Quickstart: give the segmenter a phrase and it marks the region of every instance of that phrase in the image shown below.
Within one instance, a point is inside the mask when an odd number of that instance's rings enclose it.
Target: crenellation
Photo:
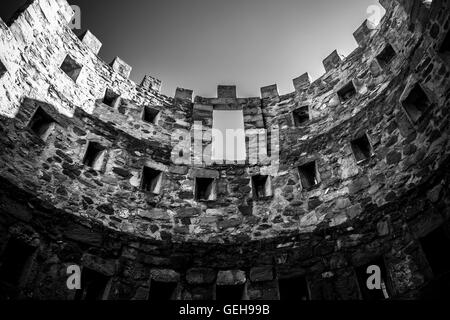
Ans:
[[[262,99],[272,98],[276,98],[279,97],[278,89],[276,84],[275,84],[273,85],[272,85],[264,87],[261,88],[261,95]]]
[[[236,90],[236,86],[230,85],[219,85],[217,88],[217,96],[220,100],[222,98],[229,99],[236,99],[237,97]]]
[[[329,56],[323,60],[323,64],[326,72],[329,72],[339,65],[342,61],[342,59],[340,55],[338,54],[337,50],[334,50]]]
[[[132,67],[127,64],[121,59],[118,57],[116,57],[111,63],[110,65],[115,72],[116,72],[123,77],[127,79],[130,75],[131,73]]]
[[[102,46],[102,44],[99,39],[88,30],[86,30],[86,31],[78,36],[82,43],[84,43],[96,56],[99,52]]]
[[[147,90],[151,90],[155,91],[159,93],[161,92],[161,88],[162,84],[161,80],[160,80],[148,75],[146,75],[142,81],[141,84],[142,87]]]

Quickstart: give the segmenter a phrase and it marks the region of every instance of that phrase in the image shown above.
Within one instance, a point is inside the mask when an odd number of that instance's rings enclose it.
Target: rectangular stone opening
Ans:
[[[102,169],[103,164],[106,153],[106,148],[104,147],[100,144],[96,142],[89,142],[85,154],[83,161],[83,164],[87,166],[92,167],[94,170],[99,171]]]
[[[442,226],[426,236],[420,239],[421,246],[435,277],[438,277],[447,273],[450,272],[450,235]]]
[[[221,110],[213,109],[213,116],[212,139],[212,145],[211,160],[215,162],[232,162],[239,161],[237,162],[245,161],[247,156],[246,145],[246,137],[244,121],[244,115],[243,110]]]
[[[7,70],[5,66],[1,60],[0,61],[0,78],[4,76],[6,74]]]
[[[118,105],[117,104],[120,100],[120,95],[110,89],[106,89],[104,97],[102,101],[102,103],[111,107],[114,108]]]
[[[149,167],[144,167],[142,174],[141,187],[142,190],[148,192],[156,194],[159,194],[161,189],[162,181],[162,172]]]
[[[293,301],[305,301],[310,300],[309,292],[307,282],[305,277],[294,277],[296,278],[283,279],[279,279],[279,288],[280,300]]]
[[[420,85],[421,84],[416,84],[402,102],[402,104],[411,121],[415,123],[418,122],[427,109],[429,108],[430,104],[428,97]]]
[[[448,32],[439,50],[440,53],[444,53],[450,54],[450,32]]]
[[[157,124],[159,120],[160,111],[157,109],[147,106],[145,106],[143,112],[142,116],[142,120],[148,123],[155,124]]]
[[[317,168],[316,160],[303,165],[298,168],[299,171],[301,184],[303,189],[310,189],[316,186],[320,183],[320,177]]]
[[[216,199],[215,180],[212,178],[196,178],[195,183],[195,199],[198,201],[213,201]]]
[[[293,111],[294,125],[297,127],[303,125],[310,120],[309,110],[309,106],[303,106]]]
[[[372,261],[372,262],[356,268],[356,273],[360,290],[361,295],[363,300],[373,301],[389,299],[390,295],[389,282],[388,283],[387,270],[384,261],[382,257],[379,258]],[[380,276],[379,287],[377,287],[376,279],[378,275]],[[375,284],[375,287],[369,288],[369,284]],[[377,274],[374,270],[376,269],[381,272]],[[373,270],[368,267],[378,267]]]
[[[244,296],[244,293],[245,285],[217,285],[216,288],[216,300],[219,301],[238,301],[243,300]]]
[[[82,66],[75,61],[70,55],[67,55],[60,67],[61,70],[69,77],[75,82],[76,82],[81,72],[82,68]]]
[[[351,147],[355,158],[357,162],[360,162],[368,160],[372,155],[372,149],[371,144],[366,134],[365,134],[359,138],[356,139],[351,142]]]
[[[11,238],[8,242],[2,254],[0,261],[0,282],[7,283],[11,285],[20,285],[24,276],[26,270],[29,266],[31,262],[34,253],[36,249],[28,245],[17,239]]]
[[[356,89],[352,81],[350,81],[350,82],[338,91],[337,93],[342,103],[343,103],[349,100],[354,96],[356,95]]]
[[[272,195],[272,191],[271,180],[269,176],[263,175],[252,176],[252,182],[253,198],[256,199],[262,199],[273,196]]]
[[[40,107],[38,107],[35,112],[28,125],[29,128],[38,136],[43,140],[46,141],[55,128],[56,124],[55,120],[49,115]]]
[[[81,278],[81,289],[76,291],[75,300],[86,300],[91,301],[100,300],[104,300],[105,293],[110,277],[109,277],[91,269],[84,267],[82,271]]]
[[[151,282],[150,287],[149,300],[152,301],[161,301],[176,300],[176,295],[177,283],[175,282],[166,282],[156,281],[152,279]]]
[[[396,55],[396,53],[392,46],[389,44],[387,44],[383,50],[376,58],[379,64],[383,69],[392,62]]]

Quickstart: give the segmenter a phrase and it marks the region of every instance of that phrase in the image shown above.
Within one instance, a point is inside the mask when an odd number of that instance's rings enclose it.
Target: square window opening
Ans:
[[[440,53],[444,53],[450,54],[450,32],[447,32],[447,34],[439,50]]]
[[[298,168],[300,176],[301,184],[303,189],[310,189],[316,186],[320,183],[320,179],[317,168],[316,161],[314,161],[303,165]]]
[[[446,233],[444,228],[440,227],[426,236],[419,240],[426,257],[435,277],[438,277],[446,273],[450,272],[450,255],[447,253],[450,252],[450,237],[448,233]]]
[[[252,183],[253,197],[256,199],[263,199],[272,196],[271,181],[270,176],[259,175],[257,176],[253,176],[252,179]]]
[[[389,64],[390,64],[395,57],[396,55],[396,53],[392,46],[389,44],[387,44],[381,53],[376,57],[379,64],[382,68],[384,68]]]
[[[307,282],[305,277],[295,277],[297,278],[283,279],[279,279],[279,286],[280,300],[293,301],[305,301],[310,300],[308,287]]]
[[[35,112],[28,125],[32,132],[33,132],[43,140],[46,141],[55,128],[56,124],[55,120],[49,115],[40,107],[38,107]]]
[[[0,78],[4,76],[5,75],[7,71],[6,67],[0,59]]]
[[[195,189],[195,199],[198,201],[214,201],[216,198],[215,184],[215,180],[212,178],[196,178]]]
[[[69,77],[75,82],[76,82],[81,72],[82,68],[82,66],[76,62],[73,58],[68,55],[67,55],[60,67],[61,70]]]
[[[310,120],[309,109],[309,107],[308,106],[304,106],[293,111],[294,125],[298,127],[299,126],[303,125]]]
[[[390,295],[390,289],[387,275],[387,271],[384,260],[381,256],[380,258],[376,259],[370,263],[364,265],[355,269],[359,285],[360,290],[363,300],[374,301],[378,301],[382,300],[389,299]],[[371,266],[379,266],[381,273],[381,284],[380,289],[369,289],[367,283],[368,278],[374,273],[372,272],[368,273],[368,268]]]
[[[107,89],[105,92],[105,95],[102,102],[103,103],[113,108],[116,106],[118,101],[119,101],[120,95],[116,93],[112,90],[111,89]]]
[[[76,292],[75,296],[75,300],[85,300],[90,301],[103,300],[110,277],[109,277],[91,269],[84,267],[82,271],[81,278],[81,289]]]
[[[145,106],[143,112],[142,116],[142,120],[148,123],[155,124],[157,124],[159,119],[160,111],[154,108],[147,106]]]
[[[357,162],[361,162],[369,159],[372,155],[372,148],[369,140],[366,134],[363,135],[363,136],[359,138],[352,141],[351,143],[351,147],[355,158]]]
[[[163,282],[152,280],[151,279],[149,298],[150,301],[163,301],[176,300],[176,295],[177,283],[175,282]]]
[[[31,261],[33,255],[36,249],[26,244],[19,240],[11,238],[8,242],[4,250],[0,260],[0,281],[8,283],[12,285],[19,285],[23,277],[25,272]]]
[[[430,104],[428,97],[420,85],[416,84],[405,99],[402,102],[403,107],[410,118],[414,123],[418,122],[427,109],[429,108]]]
[[[86,151],[83,161],[83,164],[87,166],[92,167],[94,170],[99,171],[102,169],[103,164],[106,153],[106,148],[104,147],[100,144],[96,142],[89,142]]]
[[[162,179],[162,172],[151,168],[149,167],[144,167],[142,175],[141,189],[144,191],[149,192],[156,194],[159,194],[161,189]]]
[[[216,288],[216,300],[219,301],[238,301],[243,300],[244,296],[244,285],[217,285]]]
[[[351,99],[352,97],[356,95],[356,89],[352,81],[350,81],[350,82],[338,91],[337,93],[342,103],[343,103]]]

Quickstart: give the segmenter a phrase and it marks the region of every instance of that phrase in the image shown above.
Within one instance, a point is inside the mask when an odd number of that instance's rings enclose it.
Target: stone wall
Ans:
[[[295,92],[281,97],[275,85],[261,88],[261,98],[238,98],[234,86],[219,86],[217,98],[194,97],[191,90],[178,88],[174,98],[160,95],[161,82],[148,75],[139,86],[128,79],[132,68],[118,57],[109,66],[97,57],[101,43],[90,31],[77,38],[67,26],[72,11],[66,1],[35,0],[9,27],[0,20],[0,60],[5,71],[0,73],[0,172],[1,184],[0,247],[4,266],[13,238],[31,249],[15,286],[2,285],[3,297],[78,299],[66,286],[66,267],[75,264],[94,272],[104,288],[98,299],[148,299],[154,291],[169,292],[172,299],[218,299],[231,286],[236,299],[283,299],[284,279],[303,279],[308,299],[367,299],[358,277],[359,268],[382,259],[390,298],[419,298],[438,275],[431,270],[421,240],[437,228],[449,234],[449,86],[450,63],[442,44],[449,33],[449,1],[433,1],[430,7],[421,2],[381,1],[387,11],[379,30],[368,30],[365,23],[354,33],[359,47],[343,60],[336,51],[323,61],[326,73],[311,84],[307,73],[294,80]],[[266,142],[276,136],[280,141],[268,149],[272,156],[280,152],[275,166],[267,159],[233,164],[198,162],[193,153],[198,143],[209,158],[213,110],[243,110],[248,148],[254,143],[254,138],[267,128]],[[210,199],[198,198],[201,179],[209,181]],[[203,140],[196,137],[194,122],[203,123]],[[257,183],[263,176],[265,195],[259,194]]]

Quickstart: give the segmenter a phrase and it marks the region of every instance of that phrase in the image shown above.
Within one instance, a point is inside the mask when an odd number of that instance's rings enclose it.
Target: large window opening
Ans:
[[[358,163],[369,159],[372,155],[372,148],[369,140],[366,134],[364,134],[364,135],[352,141],[351,144],[352,150],[355,158]]]
[[[82,66],[75,61],[70,55],[67,55],[60,68],[65,74],[75,82],[76,82],[81,72],[82,68]]]
[[[246,161],[246,149],[243,110],[213,110],[213,130],[212,135],[213,139],[212,148],[212,161]]]
[[[310,119],[309,110],[309,106],[303,106],[293,111],[294,125],[297,127],[301,126],[308,122]]]
[[[350,81],[350,82],[338,91],[337,93],[341,101],[341,103],[344,103],[351,99],[352,97],[356,95],[356,89],[354,86],[352,81]]]
[[[389,44],[386,45],[386,46],[380,54],[376,57],[379,64],[382,69],[383,67],[383,69],[389,65],[395,57],[396,55],[396,53],[392,46]]]

